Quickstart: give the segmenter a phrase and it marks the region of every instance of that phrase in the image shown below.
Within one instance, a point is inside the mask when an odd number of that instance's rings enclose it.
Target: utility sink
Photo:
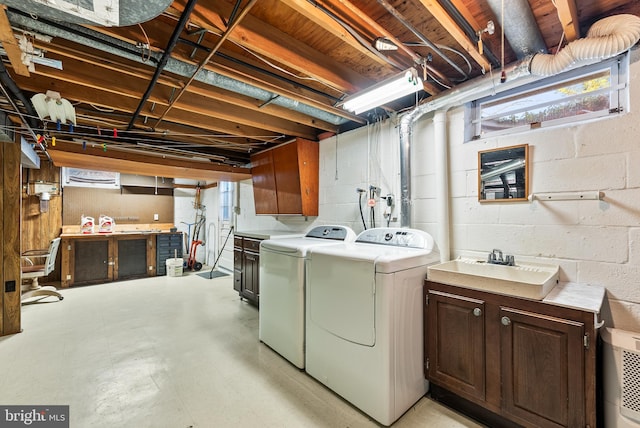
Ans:
[[[431,281],[518,297],[541,300],[554,288],[558,281],[559,273],[559,266],[555,265],[532,263],[518,263],[514,266],[509,266],[492,264],[479,260],[464,258],[460,258],[455,260],[446,262],[428,267],[427,279]]]

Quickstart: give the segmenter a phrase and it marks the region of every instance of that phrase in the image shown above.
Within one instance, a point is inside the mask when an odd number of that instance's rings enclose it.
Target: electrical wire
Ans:
[[[359,197],[359,199],[358,201],[360,214],[364,229],[365,230],[367,230],[367,226],[364,218],[362,206],[362,193],[365,192],[363,189],[357,189]]]
[[[143,27],[139,22],[138,25],[142,32],[146,41],[146,45],[142,47],[142,57],[141,55],[142,62],[144,62],[148,61],[151,56],[151,48],[150,41],[146,32]],[[147,54],[146,59],[144,53],[144,52],[146,47]]]

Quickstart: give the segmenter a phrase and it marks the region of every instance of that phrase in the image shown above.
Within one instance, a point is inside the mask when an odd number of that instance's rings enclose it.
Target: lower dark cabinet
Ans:
[[[558,306],[536,301],[463,288],[427,281],[425,292],[425,367],[433,398],[439,400],[492,426],[514,426],[550,428],[569,427],[596,427],[598,418],[596,408],[597,372],[596,347],[598,332],[592,312]]]
[[[259,305],[259,248],[261,240],[239,236],[234,236],[234,290],[238,291],[240,297],[257,306]]]

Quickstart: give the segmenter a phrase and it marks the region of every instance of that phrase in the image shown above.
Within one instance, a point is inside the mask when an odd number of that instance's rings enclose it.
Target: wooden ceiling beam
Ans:
[[[457,24],[454,20],[438,2],[434,0],[420,0],[421,3],[433,16],[470,56],[474,59],[484,72],[491,70],[491,64],[484,55],[480,53],[476,45],[470,41],[466,34]]]
[[[176,159],[171,157],[121,152],[116,149],[110,149],[105,153],[101,147],[92,147],[88,146],[83,150],[81,146],[76,144],[60,142],[54,147],[50,147],[48,151],[56,167],[63,167],[61,166],[89,169],[94,169],[151,176],[158,176],[201,180],[228,181],[238,181],[245,180],[251,177],[250,169],[217,164]]]
[[[405,45],[392,34],[348,0],[336,0],[330,5],[334,8],[338,10],[352,22],[360,22],[362,27],[368,28],[371,34],[376,34],[389,40],[397,46],[398,46],[399,52],[404,54],[414,63],[421,63],[422,59],[419,55]],[[441,92],[440,88],[426,81],[423,82],[424,90],[430,94],[435,95]],[[438,77],[444,78],[443,75]]]
[[[323,28],[348,45],[371,60],[385,66],[389,66],[389,63],[365,47],[351,34],[341,25],[332,18],[317,7],[307,0],[280,0],[285,4],[297,12],[318,24]]]
[[[352,93],[373,83],[368,79],[343,66],[331,58],[311,48],[307,45],[279,30],[251,16],[247,16],[228,38],[230,40],[256,53],[286,66],[306,76],[310,76],[327,85],[346,93]],[[208,1],[204,9],[200,3],[191,15],[191,23],[216,33],[226,30],[226,20],[222,17],[230,15],[232,6],[225,2],[216,2]]]
[[[261,106],[265,103],[260,100],[198,82],[193,82],[188,91],[210,98],[248,109],[263,114],[267,114],[278,120],[288,120],[296,124],[321,129],[325,131],[337,132],[337,125],[282,107],[272,104]],[[55,46],[51,46],[43,43],[39,48],[48,50],[49,54],[59,55],[64,63],[69,59],[80,61],[85,66],[90,65],[97,66],[118,74],[149,81],[153,73],[152,69],[108,54],[97,56],[92,52],[80,51],[76,48]],[[171,75],[164,73],[158,78],[158,84],[172,88],[181,88],[180,76]],[[352,118],[341,110],[315,101],[314,106],[324,111],[345,116],[351,120]],[[287,93],[285,95],[303,103],[308,103],[308,99],[297,94]],[[207,67],[219,74],[230,74],[226,77],[238,78],[238,73],[219,72],[221,67]],[[242,77],[255,86],[256,80],[247,76]],[[271,91],[274,89],[273,84],[264,89]],[[297,135],[308,139],[308,136]],[[299,92],[299,86],[294,88]],[[123,81],[120,77],[117,81]]]
[[[135,97],[122,97],[116,94],[101,92],[95,89],[89,96],[86,89],[75,84],[64,81],[54,81],[48,80],[48,86],[33,86],[37,81],[33,74],[28,83],[20,81],[19,85],[29,91],[36,92],[44,92],[47,88],[59,91],[66,98],[123,112],[131,113],[137,106]],[[233,122],[225,121],[206,115],[196,114],[192,112],[184,112],[177,110],[171,117],[173,122],[191,126],[201,130],[198,134],[217,133],[245,137],[252,140],[261,141],[271,141],[279,139],[283,134],[270,132],[262,128],[250,127]],[[141,116],[157,117],[157,115],[150,111],[149,107],[144,108]],[[165,124],[161,129],[170,129],[169,124]],[[79,116],[79,120],[82,124],[83,118]],[[188,139],[188,136],[183,136],[182,139]],[[99,123],[93,126],[101,126]]]
[[[8,57],[12,67],[16,74],[23,76],[29,77],[30,73],[27,66],[22,61],[22,52],[16,39],[7,16],[6,13],[7,6],[3,4],[4,5],[0,5],[0,42]]]
[[[555,4],[561,25],[565,34],[565,39],[567,43],[580,38],[580,28],[575,0],[555,0]]]
[[[144,86],[144,81],[137,82],[131,79],[119,79],[116,74],[112,75],[102,72],[99,68],[80,64],[76,66],[68,61],[63,71],[40,66],[35,74],[42,77],[31,82],[24,82],[25,87],[34,92],[44,92],[54,86],[65,98],[92,104],[106,105],[105,99],[112,99],[108,107],[127,112],[135,111],[141,95],[140,91]],[[264,135],[266,141],[283,134],[312,139],[317,139],[314,128],[268,115],[263,112],[246,110],[214,99],[193,94],[189,99],[176,104],[176,111],[169,114],[166,120],[186,123],[192,126],[218,132],[237,133],[244,127],[248,131],[245,135]],[[159,105],[167,105],[172,90],[159,86],[153,93],[143,110],[143,116],[158,118],[160,113],[149,110],[153,101]]]

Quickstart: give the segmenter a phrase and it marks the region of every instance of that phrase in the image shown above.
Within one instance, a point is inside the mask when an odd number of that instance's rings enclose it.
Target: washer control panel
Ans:
[[[420,230],[400,228],[375,228],[364,231],[358,235],[356,242],[361,243],[369,243],[405,247],[429,249],[433,247],[433,240],[429,234]]]

